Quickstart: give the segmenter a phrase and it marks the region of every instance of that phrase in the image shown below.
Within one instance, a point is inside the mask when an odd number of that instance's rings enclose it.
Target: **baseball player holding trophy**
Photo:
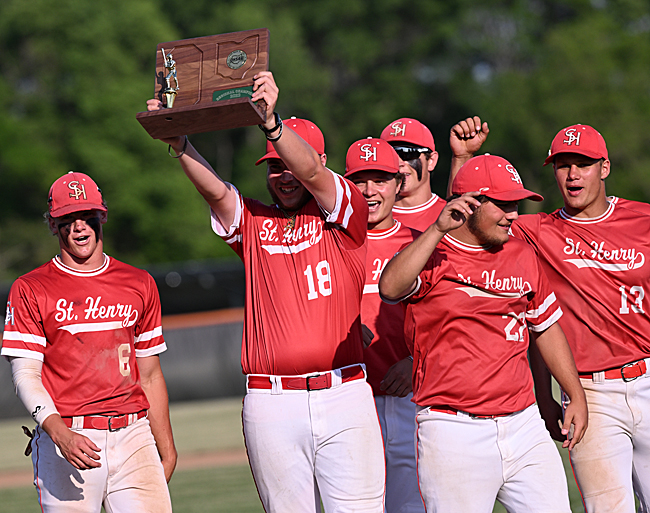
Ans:
[[[267,163],[266,184],[275,204],[270,206],[242,196],[233,185],[222,180],[184,137],[165,139],[176,152],[184,171],[211,207],[212,228],[243,260],[246,270],[246,302],[241,364],[248,381],[242,416],[247,452],[257,488],[266,512],[319,512],[321,499],[327,511],[382,512],[385,476],[381,434],[370,386],[366,383],[360,316],[360,305],[364,282],[368,205],[356,186],[325,167],[324,138],[316,125],[304,119],[281,120],[274,110],[279,92],[270,71],[255,74],[252,101],[266,101],[266,122],[260,126],[268,139],[267,152],[257,163]],[[159,100],[148,100],[149,111],[162,108]]]

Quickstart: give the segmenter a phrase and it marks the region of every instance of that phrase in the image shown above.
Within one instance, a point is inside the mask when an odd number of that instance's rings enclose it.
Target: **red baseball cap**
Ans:
[[[523,183],[516,169],[504,158],[497,156],[487,154],[471,158],[461,167],[452,184],[452,194],[461,195],[468,192],[477,191],[491,199],[502,201],[518,201],[524,199],[529,199],[535,201],[543,201],[542,196],[524,188]]]
[[[309,120],[292,117],[288,120],[283,120],[284,129],[289,127],[301,137],[320,155],[325,154],[324,145],[324,138],[320,129],[313,123]],[[268,159],[275,158],[280,158],[274,148],[273,144],[269,141],[266,142],[266,154],[257,161],[256,166]]]
[[[51,187],[48,195],[49,215],[54,218],[59,217],[75,212],[96,209],[94,210],[108,211],[103,199],[102,194],[96,183],[88,176],[82,173],[70,171],[55,181]]]
[[[369,137],[360,140],[352,144],[348,150],[346,157],[346,171],[344,176],[348,177],[358,172],[366,170],[377,170],[395,174],[399,172],[399,166],[400,160],[397,154],[391,145],[384,140]]]
[[[435,151],[435,146],[434,139],[429,129],[423,124],[415,119],[407,118],[401,118],[387,125],[382,132],[380,138],[390,143],[404,143],[411,144],[416,146],[429,148],[431,151]]]
[[[581,154],[596,159],[608,159],[608,154],[606,145],[604,139],[600,133],[592,127],[587,125],[577,124],[560,130],[553,140],[546,159],[544,165],[551,163],[556,155],[562,153],[572,153]]]

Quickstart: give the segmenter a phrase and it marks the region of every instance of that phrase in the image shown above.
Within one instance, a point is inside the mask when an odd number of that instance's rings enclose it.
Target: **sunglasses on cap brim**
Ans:
[[[393,146],[393,148],[400,158],[405,161],[415,160],[418,159],[421,154],[425,153],[429,153],[432,151],[428,148],[422,147]]]

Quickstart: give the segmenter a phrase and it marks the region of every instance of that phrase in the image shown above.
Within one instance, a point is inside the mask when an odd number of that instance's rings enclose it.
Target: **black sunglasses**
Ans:
[[[425,153],[429,153],[432,151],[428,148],[422,147],[393,146],[394,149],[402,161],[406,161],[417,160],[421,154]]]

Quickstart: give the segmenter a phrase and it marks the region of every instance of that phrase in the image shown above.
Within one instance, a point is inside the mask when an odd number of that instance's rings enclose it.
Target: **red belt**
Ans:
[[[645,360],[640,360],[626,364],[619,368],[604,371],[604,379],[621,379],[625,382],[633,381],[635,379],[645,374],[647,370],[647,366]],[[595,373],[589,373],[587,374],[578,374],[582,378],[593,379]]]
[[[280,377],[283,390],[305,390],[309,391],[327,389],[332,387],[332,371],[305,377]],[[361,364],[341,369],[341,377],[343,383],[364,378],[365,374]],[[248,375],[248,388],[257,389],[272,389],[273,385],[270,376]]]
[[[503,417],[508,416],[513,414],[511,413],[505,413],[493,415],[477,415],[459,410],[446,406],[437,406],[435,407],[429,407],[429,410],[453,415],[457,415],[459,412],[467,415],[472,418],[483,419],[490,419]]]
[[[147,415],[147,410],[143,410],[135,414],[128,414],[112,416],[84,416],[82,426],[83,429],[88,429],[107,430],[113,432],[127,427]],[[73,421],[74,417],[61,417],[67,427],[70,428],[73,426]]]

